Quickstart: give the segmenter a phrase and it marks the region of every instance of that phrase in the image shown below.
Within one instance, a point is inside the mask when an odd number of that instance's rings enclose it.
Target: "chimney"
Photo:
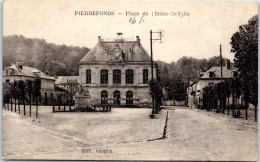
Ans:
[[[123,33],[118,32],[117,35],[117,39],[119,40],[123,39],[122,38]]]
[[[20,60],[16,62],[16,65],[21,69],[23,69],[23,61],[20,61]]]
[[[103,41],[101,40],[101,36],[98,36],[98,42],[99,42]]]
[[[230,70],[231,66],[230,68],[231,65],[230,64],[230,59],[227,59],[226,64],[228,70]]]
[[[136,36],[138,46],[139,44],[140,46],[140,41],[139,36]]]

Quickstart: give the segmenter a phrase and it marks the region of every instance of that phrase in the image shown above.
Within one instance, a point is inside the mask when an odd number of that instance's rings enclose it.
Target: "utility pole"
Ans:
[[[222,52],[221,43],[220,46],[220,59],[221,73],[221,83],[223,80],[223,76],[222,63]]]
[[[221,43],[220,46],[220,59],[221,73],[221,78],[220,91],[222,94],[223,87],[222,89],[223,77],[222,60],[222,52]],[[223,103],[222,99],[223,101],[223,97],[221,94],[220,99],[220,108],[223,113],[223,109],[222,111],[223,107]]]
[[[158,43],[162,43],[163,31],[161,30],[158,32],[153,32],[151,29],[150,32],[150,39],[151,55],[151,74],[152,78],[151,79],[152,83],[152,87],[154,82],[155,78],[154,80],[153,67],[153,50],[152,45],[155,41],[159,40],[160,42]],[[154,97],[155,99],[155,94],[152,93],[152,111],[151,115],[148,115],[152,118],[156,117],[155,116],[155,102]],[[159,34],[159,38],[157,39],[153,39],[153,33],[157,33]],[[153,87],[150,88],[153,89]]]
[[[153,71],[153,58],[152,43],[152,39],[153,41],[152,36],[152,30],[150,30],[150,40],[151,54],[151,68],[152,80],[152,84],[154,80]],[[155,117],[154,112],[155,111],[154,108],[155,110],[154,103],[154,95],[152,92],[152,115],[151,113],[150,117],[153,118]]]

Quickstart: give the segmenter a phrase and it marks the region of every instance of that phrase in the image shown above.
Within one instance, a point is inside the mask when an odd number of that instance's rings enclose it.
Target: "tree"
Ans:
[[[203,107],[202,108],[207,110],[208,112],[210,109],[210,105],[209,107],[210,101],[209,102],[210,96],[209,98],[210,92],[208,91],[210,91],[208,86],[207,86],[203,88]]]
[[[9,110],[9,106],[11,95],[11,91],[10,93],[11,87],[10,83],[3,83],[3,102],[6,110],[6,105],[4,104],[7,104],[8,111]]]
[[[25,89],[26,93],[28,96],[30,111],[30,117],[31,115],[31,106],[33,91],[33,85],[32,87],[33,82],[30,80],[26,80],[26,85]]]
[[[26,115],[25,104],[25,99],[26,95],[25,90],[26,85],[24,81],[23,80],[19,80],[18,83],[18,88],[19,94],[18,92],[19,96],[19,99],[22,100],[24,109],[24,115]]]
[[[249,95],[244,97],[248,97],[249,101],[250,102],[254,104],[255,108],[255,121],[256,119],[257,114],[256,108],[257,110],[257,102],[258,94],[256,86],[258,81],[257,79],[258,77],[258,15],[256,15],[249,20],[247,24],[239,26],[239,31],[233,34],[232,38],[231,39],[231,52],[235,53],[235,60],[234,58],[235,65],[240,73],[240,75],[241,89],[244,95]]]
[[[255,121],[257,121],[257,113],[258,97],[258,79],[256,78],[254,78],[251,80],[252,84],[250,84],[251,88],[250,89],[250,93],[249,97],[250,101],[255,107]]]
[[[41,80],[40,79],[36,79],[34,80],[33,81],[33,93],[36,103],[36,118],[38,118],[38,110],[39,98],[41,94],[40,89],[41,91]]]
[[[171,79],[171,81],[169,83],[168,93],[168,97],[170,100],[174,100],[172,99],[179,101],[184,100],[185,98],[186,93],[185,92],[185,87],[184,82],[180,79]]]
[[[163,96],[162,87],[160,84],[161,83],[157,81],[159,80],[153,79],[149,81],[149,86],[150,94],[152,97],[156,102],[155,112],[158,113],[160,108],[159,109],[159,104],[161,104],[161,100]]]
[[[82,58],[88,53],[89,49],[85,47],[80,48],[80,47],[69,46],[63,45],[56,45],[52,43],[48,43],[42,39],[34,39],[26,38],[20,35],[21,36],[15,35],[10,36],[3,36],[3,67],[10,66],[13,61],[14,63],[19,54],[20,59],[24,60],[24,66],[36,67],[43,72],[53,76],[56,75],[78,75],[79,69],[79,63]]]
[[[177,67],[177,71],[181,77],[180,79],[186,84],[188,84],[188,82],[192,79],[194,79],[198,77],[198,70],[199,72],[198,64],[198,60],[194,58],[190,57],[185,57],[185,56],[181,58],[177,61],[176,65]]]
[[[209,69],[214,66],[221,66],[220,60],[220,56],[216,56],[209,58],[208,63],[207,67],[208,65],[207,69]],[[222,58],[222,65],[223,67],[226,63],[226,59],[224,58]]]
[[[166,64],[165,66],[164,64],[164,68],[162,70],[161,75],[160,73],[161,82],[163,86],[168,87],[169,81],[169,71]]]
[[[225,80],[224,83],[224,88],[226,96],[228,100],[228,115],[229,115],[230,105],[229,104],[230,104],[229,101],[229,100],[231,96],[232,81],[228,80]]]
[[[242,87],[240,79],[236,78],[235,78],[233,82],[234,86],[233,84],[233,89],[234,97],[237,98],[237,103],[234,104],[237,105],[238,109],[237,113],[239,113],[236,115],[240,114],[240,106],[239,99],[241,95],[242,91],[242,88],[240,87]]]
[[[18,88],[16,87],[18,87],[17,82],[18,81],[14,81],[11,85],[11,90],[10,88],[11,96],[11,103],[13,98],[14,99],[15,105],[15,113],[16,111],[16,101],[18,97],[17,94],[18,89],[17,91]],[[13,111],[12,107],[12,103],[11,106],[11,111]]]

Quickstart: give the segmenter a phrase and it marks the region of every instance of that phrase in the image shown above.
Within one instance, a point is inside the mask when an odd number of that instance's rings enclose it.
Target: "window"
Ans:
[[[143,71],[143,84],[148,84],[148,71],[149,70],[145,69]]]
[[[45,93],[45,105],[47,105],[48,101],[47,93]]]
[[[113,83],[116,84],[121,84],[121,70],[117,69],[115,70],[113,70]]]
[[[133,84],[134,82],[134,71],[131,69],[127,69],[126,72],[126,84]]]
[[[108,70],[104,69],[100,70],[100,84],[108,84]]]
[[[53,97],[53,93],[49,94],[51,95],[51,102],[53,105],[53,100],[54,102]]]
[[[91,70],[89,69],[87,70],[86,71],[86,84],[90,84],[91,82]]]
[[[214,72],[209,72],[209,77],[212,78],[214,77]]]
[[[6,83],[9,83],[11,81],[8,79],[6,79]]]

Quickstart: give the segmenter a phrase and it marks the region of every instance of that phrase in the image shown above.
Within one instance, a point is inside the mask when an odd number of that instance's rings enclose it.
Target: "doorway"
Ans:
[[[127,91],[126,94],[126,104],[128,105],[132,105],[133,103],[133,92],[131,91]]]
[[[108,102],[108,95],[107,90],[106,92],[105,90],[101,92],[101,104],[107,104]]]
[[[114,90],[114,104],[116,105],[120,105],[120,91],[116,90],[115,92]]]

